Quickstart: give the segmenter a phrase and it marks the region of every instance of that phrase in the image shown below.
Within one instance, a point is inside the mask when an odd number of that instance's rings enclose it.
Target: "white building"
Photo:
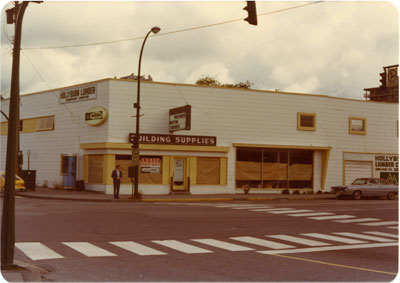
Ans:
[[[141,105],[140,132],[144,134],[140,145],[141,167],[139,191],[144,194],[167,194],[172,191],[189,191],[193,194],[213,194],[242,192],[244,187],[251,187],[250,193],[279,193],[286,188],[292,190],[311,189],[315,191],[330,191],[330,186],[349,182],[356,177],[371,176],[398,180],[398,103],[371,102],[318,95],[224,88],[142,81],[141,86]],[[104,79],[83,84],[25,95],[21,96],[21,135],[20,148],[24,155],[23,169],[29,169],[36,170],[37,186],[74,186],[66,183],[66,176],[72,172],[74,180],[85,180],[85,189],[99,191],[111,194],[113,190],[111,172],[118,163],[122,166],[124,176],[120,194],[132,194],[132,184],[127,172],[131,162],[131,145],[128,134],[135,132],[135,109],[137,81],[123,79]],[[170,132],[170,109],[181,107],[189,104],[190,130]],[[2,116],[1,129],[1,171],[5,168],[7,121]],[[178,113],[171,125],[179,128],[186,119]],[[9,100],[2,100],[1,109],[7,113]]]

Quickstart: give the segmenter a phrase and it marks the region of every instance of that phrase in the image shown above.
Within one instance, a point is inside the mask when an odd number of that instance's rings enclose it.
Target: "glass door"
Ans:
[[[186,190],[186,158],[174,158],[173,167],[173,190],[181,191],[182,190]]]

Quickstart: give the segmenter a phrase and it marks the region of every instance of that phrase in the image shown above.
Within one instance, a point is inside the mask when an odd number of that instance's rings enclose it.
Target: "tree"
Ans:
[[[251,85],[253,85],[254,84],[247,80],[244,82],[240,82],[236,84],[224,84],[220,82],[216,79],[207,75],[208,76],[204,76],[197,80],[195,84],[198,85],[215,86],[219,87],[238,88],[249,89]]]

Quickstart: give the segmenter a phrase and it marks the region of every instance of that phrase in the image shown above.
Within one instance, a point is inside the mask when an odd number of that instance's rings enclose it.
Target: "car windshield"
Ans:
[[[358,178],[360,179],[355,179],[352,184],[353,185],[365,185],[368,179],[362,178]]]

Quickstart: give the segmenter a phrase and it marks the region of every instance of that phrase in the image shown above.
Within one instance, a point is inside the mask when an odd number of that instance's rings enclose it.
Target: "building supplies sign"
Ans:
[[[156,144],[179,145],[186,145],[209,146],[216,146],[217,141],[217,137],[213,136],[197,136],[175,135],[151,134],[140,134],[139,144]],[[129,142],[134,143],[135,134],[131,133],[129,135]]]
[[[61,91],[60,90],[59,99],[59,103],[61,104],[80,101],[86,100],[95,99],[97,98],[96,85],[91,86],[79,88],[69,90]]]

